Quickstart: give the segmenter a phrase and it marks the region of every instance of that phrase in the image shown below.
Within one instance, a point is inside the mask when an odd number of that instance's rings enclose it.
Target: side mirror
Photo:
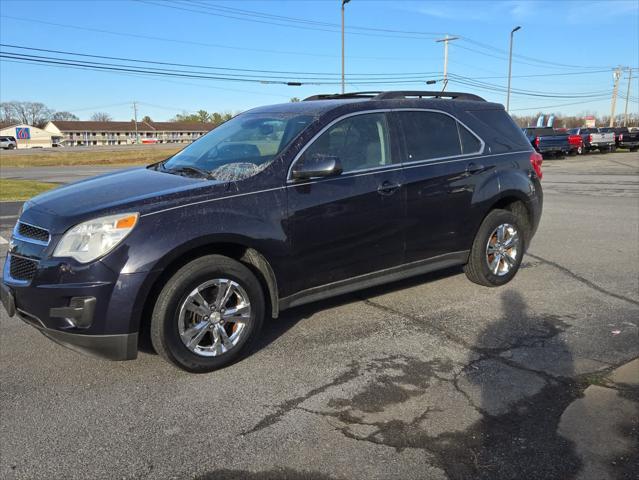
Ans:
[[[340,175],[343,171],[340,159],[336,156],[320,154],[313,154],[312,156],[303,158],[302,161],[298,161],[293,168],[292,173],[292,178],[296,180],[305,180],[313,178],[320,178]]]

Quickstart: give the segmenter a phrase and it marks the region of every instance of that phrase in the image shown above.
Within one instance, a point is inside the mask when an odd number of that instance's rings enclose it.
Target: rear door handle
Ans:
[[[385,181],[378,187],[377,192],[382,195],[391,195],[397,191],[401,186],[401,184],[394,184],[389,181]]]
[[[480,171],[485,169],[484,165],[483,164],[471,162],[466,167],[466,173],[468,174],[472,174]]]

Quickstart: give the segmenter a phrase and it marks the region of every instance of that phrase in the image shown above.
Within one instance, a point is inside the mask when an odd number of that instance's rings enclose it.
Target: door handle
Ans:
[[[477,173],[478,172],[485,169],[484,165],[477,163],[472,162],[466,165],[466,173],[469,174]]]
[[[380,185],[378,186],[377,192],[382,195],[391,195],[401,187],[401,184],[394,184],[389,181],[385,181]]]

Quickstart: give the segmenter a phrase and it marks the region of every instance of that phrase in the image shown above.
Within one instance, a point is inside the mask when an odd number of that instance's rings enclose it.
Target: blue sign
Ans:
[[[19,139],[26,139],[26,140],[30,139],[30,128],[26,127],[17,127],[16,130],[16,138]]]

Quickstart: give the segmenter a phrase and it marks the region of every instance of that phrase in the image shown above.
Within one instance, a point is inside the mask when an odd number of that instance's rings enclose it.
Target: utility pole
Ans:
[[[134,118],[135,132],[135,144],[139,143],[138,125],[137,116],[137,102],[133,101]]]
[[[513,40],[515,32],[521,29],[521,26],[518,26],[511,30],[510,37],[509,59],[508,80],[507,94],[506,107],[506,111],[509,112],[509,108],[511,88],[511,84],[512,62]]]
[[[631,88],[632,68],[628,67],[628,84],[625,104],[624,121],[623,126],[626,127],[628,123],[628,106]]]
[[[621,70],[619,67],[613,72],[614,84],[612,98],[610,119],[609,123],[609,127],[614,127],[614,121],[618,91],[620,76],[621,78]]]
[[[341,27],[342,25],[341,34],[341,93],[344,94],[345,92],[345,4],[350,2],[350,0],[341,0]]]
[[[447,67],[448,61],[448,42],[459,39],[459,37],[450,37],[446,34],[445,38],[436,40],[437,44],[438,43],[444,42],[444,67],[443,74],[444,80],[443,78],[444,86],[442,91],[444,91],[447,85],[448,81],[448,71]]]

